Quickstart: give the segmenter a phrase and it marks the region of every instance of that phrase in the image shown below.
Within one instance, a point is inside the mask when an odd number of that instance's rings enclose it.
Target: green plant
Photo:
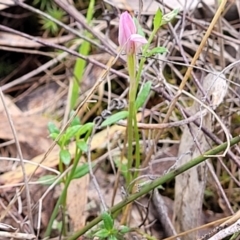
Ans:
[[[129,228],[126,226],[120,226],[119,229],[115,228],[114,225],[114,221],[111,215],[107,212],[103,212],[101,215],[103,220],[103,225],[101,225],[101,228],[94,233],[93,236],[97,237],[100,239],[114,240],[118,240],[123,239],[123,237],[126,233],[130,232],[130,228]]]
[[[59,33],[60,29],[58,25],[54,22],[50,20],[45,18],[42,16],[40,16],[40,22],[42,25],[42,29],[47,31],[51,33],[51,34],[55,36]],[[58,20],[60,20],[64,22],[65,18],[65,12],[56,6],[54,5],[52,6],[47,6],[46,10],[45,10],[47,14],[48,14],[54,18]]]
[[[74,68],[73,74],[73,78],[71,79],[72,83],[71,87],[70,88],[70,109],[73,110],[76,105],[79,94],[80,89],[80,85],[84,72],[86,64],[86,61],[82,59],[78,58],[76,61]],[[87,23],[90,23],[93,17],[94,10],[95,0],[90,0],[86,17]],[[90,50],[90,43],[84,40],[79,48],[79,53],[82,55],[86,56],[89,54]],[[90,33],[89,33],[85,31],[85,33],[87,37],[91,37]]]
[[[35,6],[39,5],[40,9],[43,10],[53,7],[55,4],[53,0],[34,0],[33,3],[33,5],[37,5]]]
[[[81,126],[79,119],[75,118],[70,125],[63,134],[61,134],[59,138],[60,131],[54,123],[49,123],[48,128],[50,133],[50,137],[56,142],[60,149],[59,154],[59,169],[62,174],[70,165],[72,162],[72,166],[70,172],[68,173],[60,180],[64,185],[62,192],[56,204],[48,225],[45,235],[48,236],[50,235],[53,223],[58,213],[59,207],[61,204],[63,211],[63,222],[64,222],[66,210],[66,205],[67,191],[70,184],[72,180],[76,178],[80,178],[85,175],[89,172],[89,165],[85,164],[79,165],[79,161],[83,153],[88,150],[87,142],[90,135],[92,131],[94,124],[92,123],[87,123]],[[72,161],[72,156],[68,149],[69,145],[73,141],[75,144],[75,152]],[[39,179],[41,181],[48,179],[51,180],[47,183],[50,184],[54,181],[54,176],[49,175]],[[63,223],[63,233],[67,234],[66,233],[66,227]]]

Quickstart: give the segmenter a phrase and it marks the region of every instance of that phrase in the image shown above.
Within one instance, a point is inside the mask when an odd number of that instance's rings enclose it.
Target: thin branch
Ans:
[[[17,134],[16,130],[15,128],[11,117],[5,102],[4,96],[2,91],[0,87],[0,97],[4,107],[5,112],[7,116],[13,136],[17,150],[18,156],[19,154],[20,163],[22,170],[24,182],[24,186],[26,189],[26,193],[27,207],[28,217],[31,225],[30,226],[31,232],[34,233],[33,226],[33,220],[31,208],[31,202],[30,191],[28,183],[28,179],[26,173],[24,164],[23,157]],[[16,194],[14,198],[15,200],[16,196]],[[11,204],[10,205],[11,207]]]
[[[183,172],[199,164],[207,159],[206,155],[213,155],[225,150],[227,146],[227,145],[226,141],[225,143],[211,150],[206,152],[205,154],[198,157],[192,160],[178,168],[168,173],[160,178],[153,181],[147,184],[138,192],[134,194],[130,195],[125,199],[108,210],[112,213],[115,213],[121,209],[125,206],[143,196],[164,183],[171,180]],[[102,216],[100,215],[84,227],[71,236],[68,240],[75,240],[101,221],[102,220]],[[230,141],[231,145],[232,146],[240,142],[240,136],[234,138]]]

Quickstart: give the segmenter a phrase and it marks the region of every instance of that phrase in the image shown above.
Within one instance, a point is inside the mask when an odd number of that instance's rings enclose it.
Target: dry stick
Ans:
[[[190,117],[183,120],[177,121],[176,122],[164,123],[151,124],[143,123],[137,123],[138,128],[141,129],[149,129],[153,130],[160,129],[164,129],[176,127],[182,126],[190,123],[196,120],[201,118],[201,117],[207,113],[206,109],[201,112],[199,112]],[[127,122],[122,120],[117,123],[118,125],[127,127]]]
[[[68,48],[57,44],[51,43],[50,43],[47,41],[45,41],[36,37],[34,37],[28,34],[24,33],[21,32],[8,27],[0,24],[0,30],[2,30],[16,34],[31,40],[42,44],[42,45],[50,47],[61,50],[79,58],[84,59],[84,60],[97,66],[113,73],[117,75],[126,79],[128,78],[126,75],[118,71],[111,68],[106,67],[105,65],[93,59],[82,55]]]
[[[194,66],[198,58],[201,53],[204,46],[207,40],[210,35],[212,30],[214,27],[224,8],[227,1],[228,0],[222,0],[216,13],[213,18],[211,23],[208,28],[208,29],[201,42],[198,49],[195,54],[191,62],[190,66],[189,66],[185,75],[179,87],[177,94],[170,104],[169,109],[163,121],[163,123],[167,123],[173,111],[178,99],[181,95],[184,87],[193,69],[192,65],[193,66]],[[152,145],[146,158],[144,162],[146,166],[150,160],[151,157],[154,151],[154,145]],[[160,137],[163,131],[164,130],[162,130],[158,132],[154,140],[155,142],[156,143]],[[228,144],[229,147],[229,139],[227,134]]]
[[[221,230],[213,236],[210,238],[206,238],[209,240],[215,240],[224,239],[229,236],[240,232],[240,219],[238,219],[237,222],[226,228],[222,230]],[[236,236],[235,235],[234,239],[238,239],[240,238],[236,238]],[[231,239],[233,239],[232,237]]]
[[[17,31],[2,25],[0,25],[0,29],[2,29],[6,31],[12,32],[16,34],[20,35],[32,40],[40,43],[47,46],[54,47],[58,49],[60,49],[73,55],[81,58],[100,67],[107,70],[103,72],[103,73],[89,92],[86,98],[81,102],[76,111],[76,112],[69,120],[64,126],[58,137],[52,145],[51,145],[41,161],[40,164],[45,160],[56,144],[62,134],[73,119],[78,113],[82,106],[87,102],[98,87],[103,81],[108,73],[109,72],[113,72],[117,75],[122,75],[123,78],[127,78],[127,76],[111,68],[112,64],[113,66],[121,53],[118,54],[116,58],[112,60],[112,59],[108,62],[107,66],[98,62],[93,59],[88,58],[79,54],[76,52],[59,45],[55,44],[49,44],[45,41],[40,40],[27,34]],[[36,171],[38,167],[36,167],[35,171],[32,173],[29,179],[33,176]]]
[[[240,44],[240,40],[239,39],[231,38],[230,36],[224,35],[220,33],[213,30],[212,29],[212,34],[217,37],[220,37],[226,41],[230,42],[231,43],[235,43],[239,45]],[[186,14],[186,18],[189,22],[193,23],[200,28],[207,31],[208,29],[208,27],[200,23],[199,24],[199,20],[194,19],[190,17],[187,15]],[[173,10],[175,9],[169,6],[170,5],[165,4],[165,8],[166,6],[169,10]],[[154,0],[157,2],[161,4],[162,4],[162,0]],[[182,15],[181,11],[180,13],[179,11],[179,15]],[[202,3],[204,3],[203,0]],[[225,21],[224,18],[223,21]],[[231,34],[231,32],[228,33]],[[239,36],[234,36],[237,37]]]
[[[200,129],[213,141],[217,144],[222,144],[222,141],[211,132],[200,124],[197,120],[194,120],[193,123]],[[227,154],[235,163],[239,168],[240,166],[240,162],[235,156],[230,149]],[[176,103],[177,108],[181,111],[182,111],[187,115],[185,116],[191,117],[191,114],[187,111],[184,109],[182,109],[182,106],[180,104]],[[172,98],[164,91],[161,92],[161,93],[165,99],[169,100],[167,101],[172,101]],[[237,180],[237,184],[239,187],[239,184]]]
[[[8,83],[2,86],[1,88],[3,92],[9,89],[26,81],[40,73],[51,67],[59,62],[60,62],[70,54],[66,52],[64,52],[60,54],[55,58],[47,62],[36,69]],[[79,45],[74,45],[69,48],[72,50],[73,50]]]
[[[94,30],[91,26],[88,25],[85,19],[81,14],[74,6],[66,2],[68,1],[58,0],[54,0],[55,3],[63,9],[72,17],[79,23],[88,31],[93,35],[100,40],[103,45],[113,53],[114,53],[115,56],[118,55],[116,50],[111,46],[105,37],[103,37],[95,31]],[[106,49],[105,50],[106,52]]]
[[[229,219],[231,217],[227,217],[220,219],[213,222],[208,223],[206,224],[193,229],[191,229],[185,232],[180,233],[175,236],[167,237],[169,238],[165,238],[162,240],[173,240],[177,238],[178,237],[180,237],[192,232],[206,228],[208,228],[212,226],[220,223],[220,224]]]
[[[207,157],[203,155],[200,156],[192,160],[180,167],[153,181],[144,185],[140,191],[136,193],[130,195],[125,199],[108,210],[112,213],[113,213],[118,211],[128,204],[134,201],[148,193],[152,190],[166,182],[171,180],[183,172],[193,167],[194,167],[207,159]],[[84,227],[73,234],[67,239],[70,240],[74,240],[81,236],[93,227],[102,220],[102,216],[100,215],[89,223]],[[205,153],[205,155],[213,155],[218,153],[221,151],[225,151],[223,150],[227,148],[227,143],[224,143]],[[239,136],[232,139],[231,140],[231,146],[239,142],[240,141],[240,137]]]
[[[110,48],[108,44],[106,44],[106,40],[102,42],[105,46],[106,47],[103,47],[97,43],[83,35],[78,31],[59,21],[48,14],[45,13],[40,10],[30,6],[18,0],[14,0],[17,5],[30,11],[38,14],[43,16],[48,19],[57,24],[69,32],[70,32],[82,39],[94,45],[100,49],[107,52],[112,53],[115,55],[116,55],[116,51],[113,50],[115,49]],[[91,28],[85,24],[84,27],[95,36],[98,38],[100,38],[99,37],[92,28]],[[70,16],[72,16],[71,12],[68,12]],[[66,5],[69,6],[69,5],[70,4]],[[76,10],[75,7],[74,9]]]
[[[36,236],[32,234],[22,233],[14,233],[2,231],[0,231],[0,237],[3,237],[5,240],[5,238],[18,239],[29,240],[36,239]]]
[[[12,131],[16,146],[18,155],[19,155],[20,163],[22,170],[24,181],[24,185],[26,189],[26,193],[27,207],[28,216],[30,223],[30,228],[32,233],[34,233],[33,226],[33,219],[31,209],[31,200],[29,187],[28,183],[28,179],[26,173],[24,164],[23,159],[23,157],[17,134],[16,130],[15,128],[11,117],[5,102],[3,93],[0,87],[0,97],[4,107],[5,111],[6,114]],[[16,194],[12,200],[14,203],[17,197],[17,196]],[[8,207],[10,208],[12,204],[10,203]],[[5,214],[7,212],[6,210]],[[0,217],[3,218],[3,216]],[[4,213],[3,215],[5,215]]]

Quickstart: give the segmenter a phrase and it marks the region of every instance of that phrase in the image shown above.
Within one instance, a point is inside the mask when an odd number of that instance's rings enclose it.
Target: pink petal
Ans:
[[[130,37],[130,39],[131,41],[140,43],[145,44],[147,43],[147,40],[142,36],[138,34],[132,34]]]
[[[119,35],[118,37],[119,45],[122,46],[128,41],[129,41],[131,35],[136,33],[136,27],[133,20],[131,16],[128,12],[125,12],[121,14],[119,24]]]

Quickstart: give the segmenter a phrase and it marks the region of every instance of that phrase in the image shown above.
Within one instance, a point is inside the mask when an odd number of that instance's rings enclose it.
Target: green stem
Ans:
[[[53,223],[58,213],[59,207],[60,205],[64,203],[65,200],[67,195],[67,191],[71,181],[74,175],[76,169],[78,165],[79,160],[82,153],[79,149],[78,151],[76,146],[76,152],[73,164],[73,166],[64,186],[63,190],[56,204],[50,219],[48,225],[47,229],[45,233],[45,237],[49,237],[51,232]]]
[[[76,106],[77,101],[79,97],[79,95],[80,87],[85,68],[86,64],[86,61],[82,59],[78,58],[76,61],[74,68],[73,75],[73,80],[72,78],[73,84],[71,85],[72,87],[72,89],[70,89],[71,94],[70,97],[70,108],[71,110],[75,108]],[[93,17],[94,11],[95,0],[90,0],[88,7],[86,18],[88,24],[90,24],[91,21]],[[79,53],[85,56],[88,56],[91,49],[91,46],[89,42],[85,41],[84,40],[79,48]],[[91,35],[89,32],[85,31],[84,33],[88,38],[89,36],[90,39]]]
[[[136,158],[135,163],[136,161],[135,166],[136,171],[134,173],[133,179],[136,179],[138,177],[139,173],[138,169],[140,168],[140,145],[139,140],[140,142],[139,135],[139,134],[137,122],[137,117],[135,113],[134,120],[134,132],[136,145],[135,148],[135,160]]]
[[[144,46],[143,53],[143,57],[142,57],[140,62],[139,67],[136,78],[136,88],[138,87],[140,79],[144,64],[146,60],[146,58],[144,57],[146,53],[149,48],[152,41],[158,30],[158,27],[157,29],[153,29],[153,31],[150,36],[148,40],[148,43]],[[135,113],[134,122],[134,130],[135,134],[136,148],[136,161],[135,168],[138,169],[139,169],[140,165],[140,150],[139,137],[139,133],[137,125],[137,120],[136,115]],[[134,174],[134,179],[137,178],[137,177],[139,173],[137,170]]]
[[[136,58],[135,54],[130,54],[132,55],[128,55],[127,60],[128,69],[129,73],[130,80],[129,93],[129,107],[128,124],[127,128],[128,146],[128,155],[127,153],[128,159],[128,164],[127,181],[127,185],[129,185],[132,180],[132,176],[130,170],[132,166],[133,160],[133,155],[132,157],[133,151],[133,144],[132,146],[133,140],[133,124],[134,116],[136,115],[135,108],[136,86],[137,88],[135,76],[136,76],[135,65],[136,67]]]
[[[144,64],[146,60],[146,57],[144,57],[146,53],[149,48],[152,41],[158,30],[158,27],[157,29],[153,29],[153,30],[148,40],[148,42],[144,47],[142,53],[143,56],[140,61],[138,71],[136,78],[136,82],[137,86],[138,86],[140,79]]]
[[[197,158],[193,159],[180,167],[153,181],[144,185],[140,191],[134,194],[130,195],[125,199],[108,210],[112,214],[121,209],[130,203],[134,201],[148,193],[152,190],[165,183],[173,179],[178,175],[195,166],[206,160],[208,155],[216,155],[221,152],[225,150],[227,146],[227,142],[224,143],[208,151],[204,154],[197,157]],[[101,215],[99,216],[93,220],[87,225],[68,238],[68,240],[73,240],[77,239],[97,224],[102,220],[102,216]],[[240,142],[240,136],[237,136],[230,141],[230,145],[232,146]]]

